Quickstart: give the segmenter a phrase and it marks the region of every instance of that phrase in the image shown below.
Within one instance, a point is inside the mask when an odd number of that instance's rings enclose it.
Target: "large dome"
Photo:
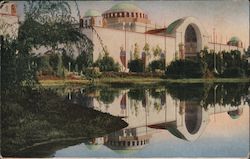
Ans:
[[[86,17],[90,17],[101,16],[100,12],[99,12],[96,10],[87,10],[84,15]]]
[[[105,12],[106,13],[121,12],[144,12],[144,11],[135,5],[130,3],[120,3],[115,5]]]

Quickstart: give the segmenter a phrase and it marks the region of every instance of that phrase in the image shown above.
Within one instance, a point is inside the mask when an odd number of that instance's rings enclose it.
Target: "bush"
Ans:
[[[204,74],[204,69],[202,63],[189,60],[178,60],[171,62],[171,64],[166,68],[165,75],[170,78],[199,78],[203,76]]]
[[[244,77],[245,75],[245,71],[239,67],[231,67],[226,69],[225,69],[222,75],[222,77],[227,77],[225,78],[232,77]]]
[[[118,72],[120,69],[119,63],[115,63],[114,59],[111,57],[107,55],[106,55],[102,58],[100,58],[92,65],[99,68],[101,72],[106,72],[111,71]]]
[[[128,66],[130,72],[144,72],[144,64],[142,60],[140,59],[137,59],[129,61]]]
[[[101,76],[101,72],[100,74],[99,69],[91,67],[89,68],[87,68],[83,70],[83,72],[85,76],[88,80],[94,80],[95,78],[99,78]]]
[[[160,70],[164,70],[165,68],[165,64],[164,60],[160,59],[162,60],[155,60],[150,63],[148,67],[149,67],[150,71],[156,72],[154,71],[158,69]]]

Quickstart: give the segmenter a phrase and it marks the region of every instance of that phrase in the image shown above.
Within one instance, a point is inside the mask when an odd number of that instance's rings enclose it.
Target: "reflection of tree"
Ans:
[[[141,89],[137,88],[139,89],[130,89],[128,93],[128,97],[131,99],[133,99],[137,101],[142,101],[145,97],[145,89]]]
[[[175,84],[167,85],[167,90],[173,98],[179,99],[181,101],[195,101],[200,102],[205,108],[209,105],[213,105],[218,104],[225,106],[225,105],[238,106],[241,104],[242,100],[244,101],[242,102],[247,102],[247,98],[246,97],[248,93],[249,84],[245,83],[224,83],[220,84]]]
[[[113,103],[113,102],[116,96],[117,97],[119,94],[119,90],[117,89],[110,89],[104,88],[100,90],[100,95],[98,99],[101,101],[105,104],[109,104]]]
[[[4,156],[15,156],[22,153],[18,151],[26,147],[31,146],[37,143],[46,142],[56,139],[83,137],[92,137],[102,135],[119,129],[122,127],[127,126],[120,119],[100,112],[89,109],[84,109],[80,105],[67,102],[55,93],[51,91],[42,90],[38,91],[30,90],[22,90],[22,94],[18,94],[16,93],[3,100],[1,106],[2,115],[1,130],[1,141],[4,146],[1,150],[1,154]],[[29,153],[24,154],[29,156]]]

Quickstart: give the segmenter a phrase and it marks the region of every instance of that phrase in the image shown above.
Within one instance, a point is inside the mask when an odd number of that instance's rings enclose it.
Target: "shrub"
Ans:
[[[151,71],[155,72],[156,69],[164,70],[165,68],[165,64],[164,60],[160,59],[162,60],[155,60],[150,63],[149,66],[148,66]]]
[[[204,74],[204,69],[202,63],[193,61],[191,60],[177,60],[172,62],[171,63],[166,69],[165,74],[165,75],[170,78],[199,78],[203,76]]]
[[[245,71],[239,67],[229,67],[231,68],[226,68],[223,73],[222,76],[223,77],[227,77],[225,78],[230,77],[244,77],[245,75]]]
[[[100,74],[99,69],[91,67],[89,68],[87,68],[83,70],[83,72],[85,76],[88,80],[94,80],[95,78],[99,78],[101,76],[101,72]]]
[[[142,60],[140,59],[137,59],[129,61],[128,66],[128,67],[131,73],[132,72],[144,72],[144,64]]]
[[[120,69],[119,63],[115,63],[114,59],[111,57],[107,55],[106,54],[103,58],[99,58],[94,64],[95,67],[99,67],[100,71],[102,72],[106,72],[111,71],[118,72]]]

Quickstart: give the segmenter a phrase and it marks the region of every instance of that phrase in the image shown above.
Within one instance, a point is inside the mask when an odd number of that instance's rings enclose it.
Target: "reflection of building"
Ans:
[[[91,138],[93,139],[86,141],[88,142],[85,142],[86,147],[90,150],[95,151],[99,149],[104,143],[104,138],[103,137],[99,137],[97,138]]]
[[[143,126],[145,127],[130,128],[126,128],[116,132],[109,134],[106,138],[106,140],[105,145],[116,152],[117,153],[132,153],[137,151],[143,148],[148,144],[149,144],[149,141],[152,136],[147,127]]]
[[[166,27],[164,26],[159,26],[153,23],[146,12],[137,6],[131,3],[120,3],[115,5],[103,13],[102,14],[95,10],[88,10],[80,21],[80,27],[82,28],[82,32],[88,36],[94,42],[94,49],[93,58],[95,61],[103,50],[104,46],[106,46],[110,56],[111,56],[122,65],[121,56],[126,56],[126,62],[133,57],[131,55],[136,47],[141,54],[140,57],[148,59],[144,57],[143,48],[146,42],[148,43],[151,49],[159,46],[162,50],[161,55],[164,55],[167,65],[175,58],[183,58],[194,57],[201,49],[208,48],[211,50],[222,51],[234,50],[238,49],[242,52],[242,45],[235,45],[231,43],[223,44],[216,41],[211,42],[210,37],[199,20],[193,17],[186,17],[178,19]],[[128,65],[124,64],[125,68]],[[153,60],[154,58],[149,59]]]
[[[0,34],[5,36],[8,35],[11,37],[15,37],[17,36],[19,24],[18,25],[19,19],[17,15],[17,11],[16,8],[17,8],[16,4],[11,2],[7,2],[1,1],[0,4]]]

